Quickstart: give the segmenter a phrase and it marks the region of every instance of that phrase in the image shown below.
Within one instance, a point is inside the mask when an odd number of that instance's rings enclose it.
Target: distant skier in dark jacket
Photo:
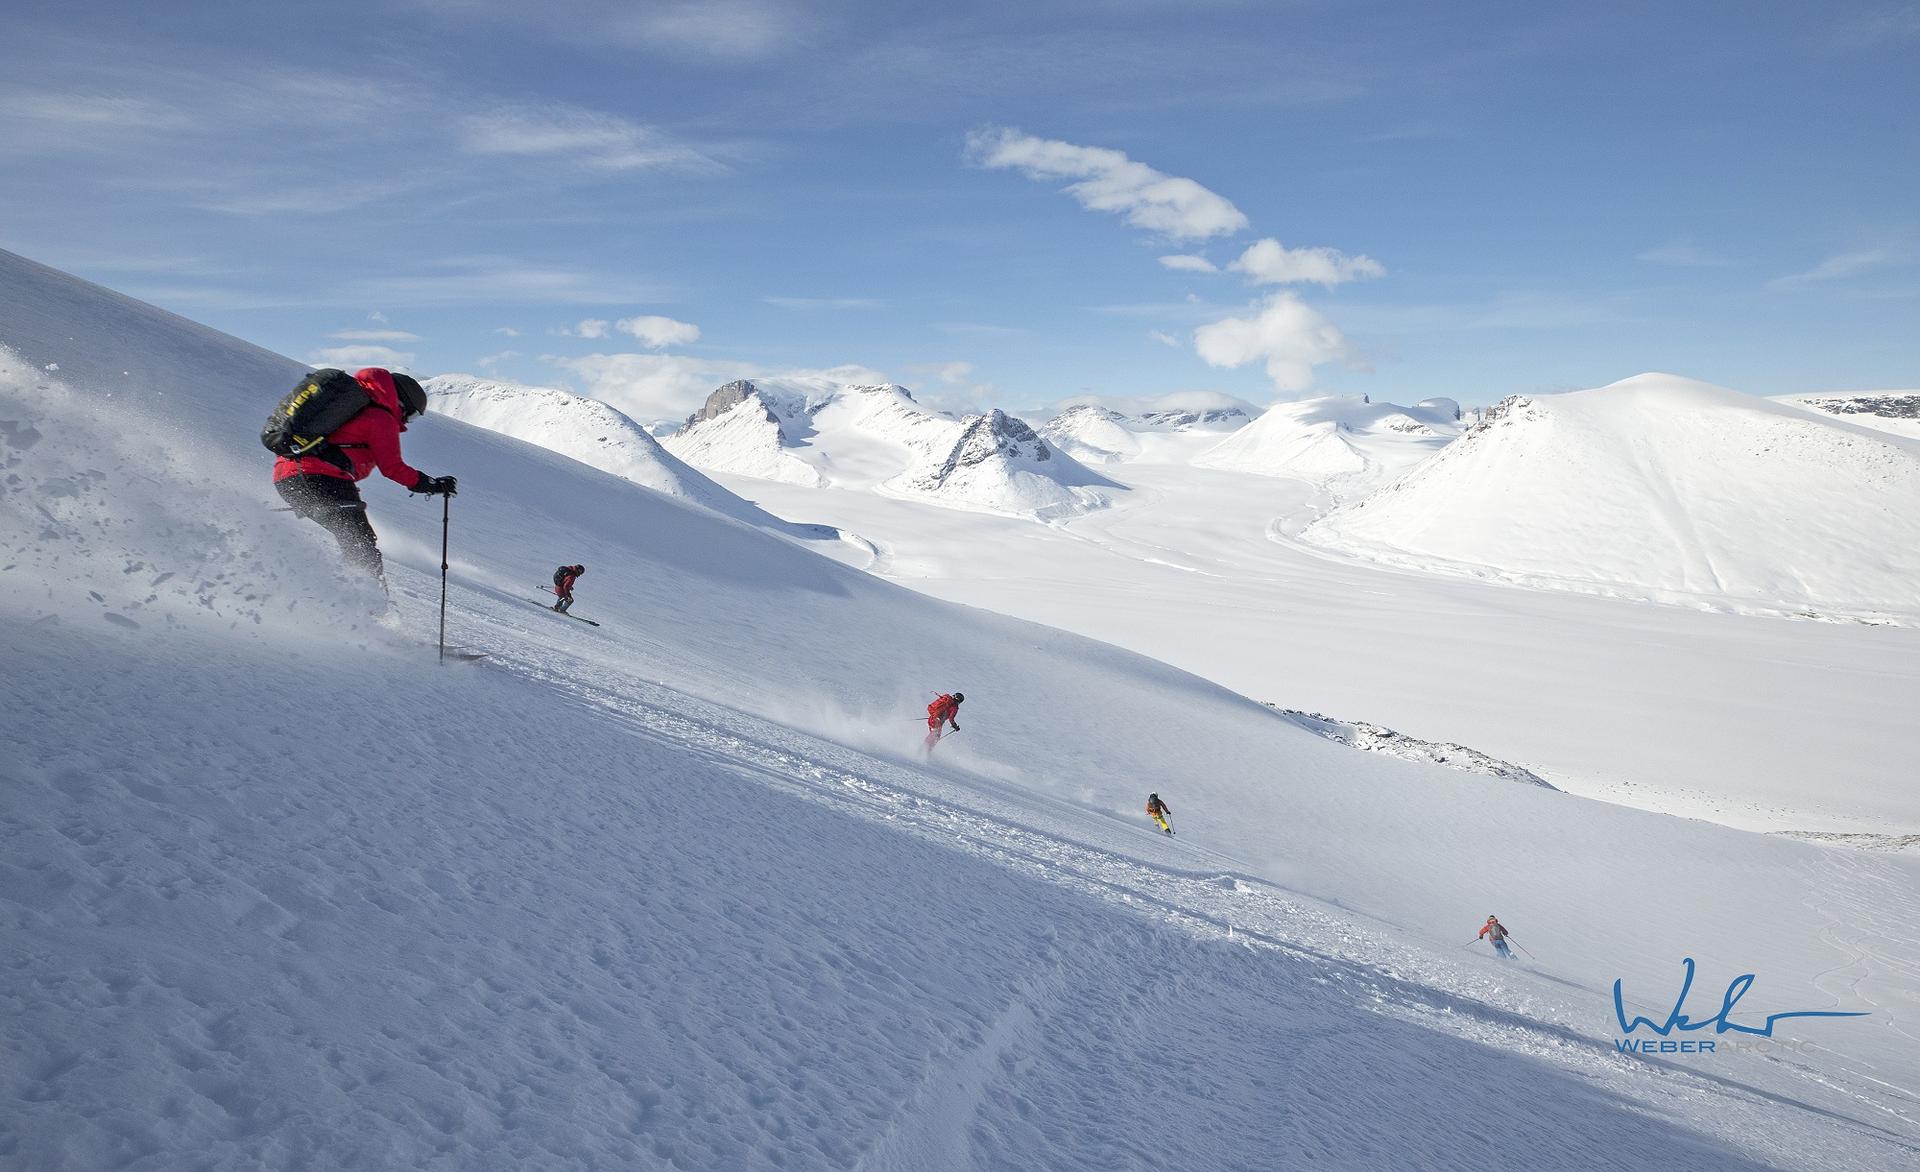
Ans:
[[[1497,954],[1504,959],[1512,959],[1512,953],[1506,941],[1510,935],[1507,929],[1491,914],[1475,939],[1485,938],[1489,939]]]
[[[928,707],[927,723],[929,730],[924,745],[930,750],[943,734],[943,725],[949,725],[953,731],[960,731],[956,718],[958,709],[964,700],[964,694],[960,692],[941,694]]]
[[[559,566],[553,574],[553,588],[558,600],[552,609],[561,613],[567,613],[573,603],[573,586],[577,578],[585,573],[586,567],[582,564]]]
[[[313,520],[333,534],[348,562],[369,572],[384,585],[383,560],[357,484],[377,468],[384,477],[416,493],[454,495],[458,486],[454,476],[435,477],[408,466],[402,458],[400,436],[409,421],[427,411],[427,394],[415,379],[380,368],[365,368],[353,375],[373,401],[326,437],[326,443],[305,456],[277,458],[273,471],[274,488],[298,516]]]
[[[1171,811],[1170,807],[1161,799],[1157,793],[1150,793],[1145,806],[1146,811],[1163,832],[1169,835],[1175,834],[1168,820]]]

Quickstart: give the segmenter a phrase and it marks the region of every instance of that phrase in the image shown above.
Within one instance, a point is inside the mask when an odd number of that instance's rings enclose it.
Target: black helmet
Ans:
[[[952,699],[957,703],[963,702],[965,698],[963,693],[955,691],[957,692],[952,693]]]
[[[586,568],[584,564],[578,564],[572,567],[573,573],[577,576],[582,575],[586,572]]]
[[[1158,800],[1158,793],[1149,793],[1150,800]]]
[[[427,393],[419,382],[409,375],[393,371],[391,374],[405,418],[411,419],[426,413],[428,402]]]

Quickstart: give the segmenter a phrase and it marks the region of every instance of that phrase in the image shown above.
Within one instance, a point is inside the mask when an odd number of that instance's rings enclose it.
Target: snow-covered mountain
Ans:
[[[1141,444],[1127,417],[1121,413],[1096,404],[1084,404],[1071,407],[1054,416],[1039,427],[1039,434],[1065,454],[1086,463],[1110,463],[1123,461],[1139,455]]]
[[[1891,390],[1847,393],[1824,393],[1778,396],[1776,400],[1839,418],[1847,422],[1914,438],[1920,438],[1920,390]]]
[[[1440,451],[1464,430],[1457,404],[1449,399],[1427,399],[1412,407],[1348,397],[1324,397],[1276,404],[1250,423],[1196,458],[1197,466],[1300,479],[1324,489],[1335,502],[1353,499],[1377,488]]]
[[[925,498],[944,505],[1055,520],[1102,507],[1122,486],[1095,473],[1052,447],[1025,422],[994,408],[968,423],[943,460],[885,483],[885,490]]]
[[[1319,520],[1301,534],[1309,542],[1402,565],[1494,577],[1541,586],[1628,595],[1710,607],[1920,620],[1920,444],[1694,380],[1650,373],[1594,390],[1546,397],[1511,397],[1442,454],[1376,494]]]
[[[961,429],[960,421],[921,406],[905,388],[892,384],[870,385],[835,383],[824,378],[785,378],[740,380],[717,388],[679,430],[664,441],[667,448],[688,462],[707,470],[807,486],[872,487],[946,451]]]
[[[450,373],[425,380],[433,412],[531,443],[646,487],[751,523],[790,533],[797,528],[770,515],[717,484],[664,449],[643,427],[608,404],[559,389],[515,384]]]
[[[12,1011],[0,1060],[0,1155],[17,1167],[525,1167],[1255,1169],[1298,1157],[1332,1166],[1531,1167],[1906,1169],[1920,1136],[1911,1113],[1920,859],[1835,852],[1334,745],[1227,689],[1113,646],[915,594],[703,509],[499,434],[430,414],[405,437],[410,462],[459,477],[447,581],[450,633],[493,654],[480,665],[437,667],[431,654],[442,567],[442,508],[375,480],[366,487],[399,610],[393,623],[369,621],[378,588],[342,575],[319,528],[277,513],[254,423],[303,366],[2,252],[0,259],[0,656],[1,1001]],[[1735,974],[1757,974],[1737,1019],[1823,1007],[1870,1017],[1782,1021],[1768,1053],[1642,1057],[1615,1049],[1611,978],[1631,1012],[1665,1015],[1687,956],[1700,964],[1704,1023]],[[575,623],[528,598],[559,549],[590,563]],[[925,689],[966,688],[965,734],[918,752]],[[1460,947],[1494,910],[1534,958],[1500,963]],[[1149,788],[1173,803],[1178,837],[1151,832],[1138,807]],[[1128,1126],[1147,1102],[1178,1126]]]
[[[1158,462],[1186,463],[1220,437],[1248,423],[1247,413],[1238,407],[1190,408],[1151,410],[1129,415],[1100,404],[1078,404],[1067,408],[1039,423],[1039,433],[1062,451],[1085,463]]]

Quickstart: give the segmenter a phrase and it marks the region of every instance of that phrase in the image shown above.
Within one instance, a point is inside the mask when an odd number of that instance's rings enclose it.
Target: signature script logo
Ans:
[[[1844,1011],[1792,1011],[1769,1014],[1762,1025],[1744,1025],[1730,1019],[1734,1009],[1756,980],[1752,973],[1737,976],[1727,987],[1717,1014],[1697,1021],[1682,1011],[1695,978],[1695,961],[1690,957],[1683,960],[1684,978],[1673,1004],[1664,1021],[1638,1015],[1629,1020],[1624,1004],[1623,981],[1617,978],[1613,985],[1613,1000],[1617,1019],[1623,1034],[1630,1034],[1643,1026],[1664,1039],[1675,1032],[1688,1033],[1713,1027],[1716,1036],[1730,1032],[1772,1039],[1776,1023],[1791,1018],[1830,1018],[1868,1016],[1866,1012]],[[1621,1050],[1653,1050],[1657,1044],[1649,1041],[1634,1042],[1623,1039],[1615,1044]],[[1696,1052],[1696,1047],[1691,1041],[1678,1047],[1670,1042],[1657,1045],[1660,1053],[1682,1048],[1687,1052]],[[1697,1047],[1698,1051],[1712,1051],[1713,1042],[1701,1042]]]

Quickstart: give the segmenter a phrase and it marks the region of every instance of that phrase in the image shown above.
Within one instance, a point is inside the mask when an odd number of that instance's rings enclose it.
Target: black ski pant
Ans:
[[[377,544],[377,536],[366,515],[366,507],[355,482],[343,478],[312,474],[299,474],[275,482],[276,490],[297,515],[317,522],[335,537],[347,562],[369,573],[384,586],[383,559]]]

